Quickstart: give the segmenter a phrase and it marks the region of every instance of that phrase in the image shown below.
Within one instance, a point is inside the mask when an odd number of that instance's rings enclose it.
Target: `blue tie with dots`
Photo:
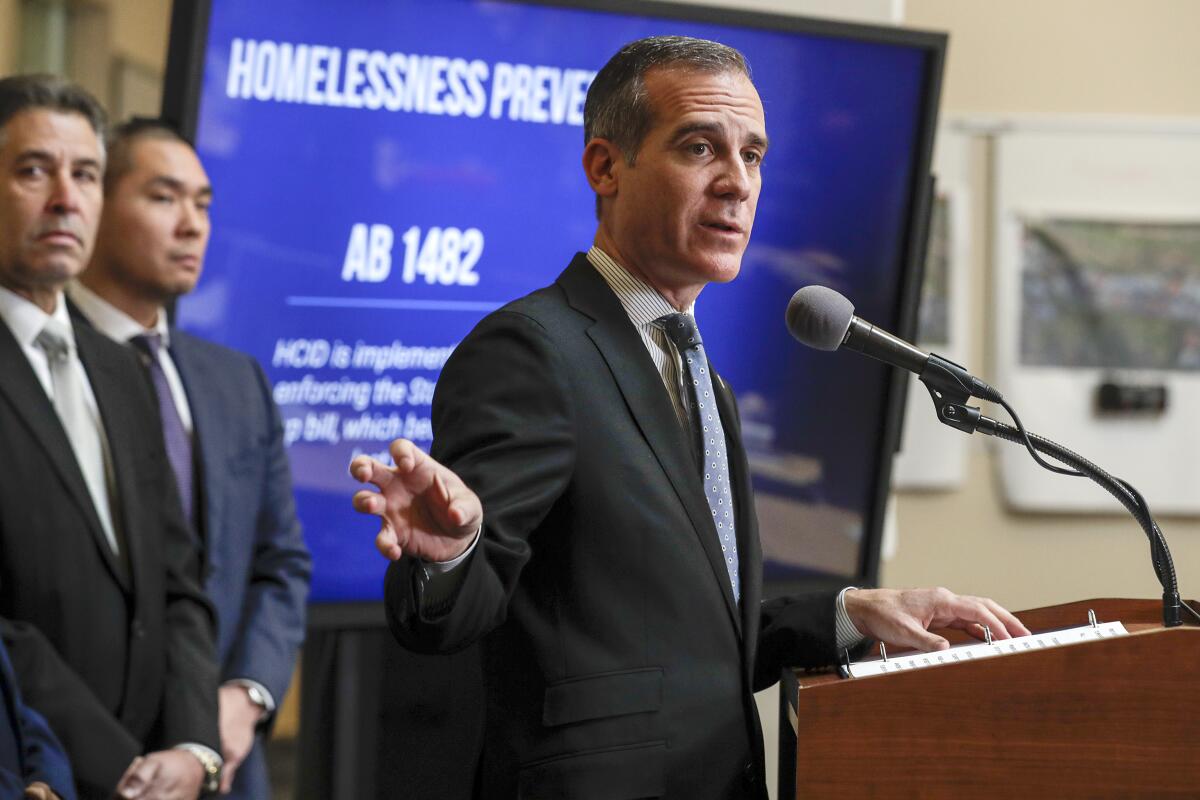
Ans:
[[[722,553],[730,579],[735,600],[741,599],[734,515],[724,435],[703,344],[694,319],[690,314],[677,313],[664,316],[658,320],[679,351],[683,364],[684,381],[689,390],[690,417],[694,436],[698,445],[697,453],[706,497],[720,541]]]

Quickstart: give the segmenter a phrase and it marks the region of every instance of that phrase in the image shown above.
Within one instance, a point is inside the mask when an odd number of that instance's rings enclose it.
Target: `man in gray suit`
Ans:
[[[286,691],[304,631],[311,562],[295,513],[290,474],[279,417],[264,373],[252,357],[189,335],[167,324],[165,307],[194,288],[199,277],[210,231],[209,208],[213,189],[193,148],[172,129],[158,120],[136,119],[118,127],[109,141],[109,165],[105,180],[105,207],[92,260],[81,279],[67,288],[76,310],[101,332],[138,350],[157,390],[167,450],[186,516],[204,545],[206,589],[218,612],[219,716],[224,769],[221,788],[237,797],[258,798],[271,794],[259,735]]]

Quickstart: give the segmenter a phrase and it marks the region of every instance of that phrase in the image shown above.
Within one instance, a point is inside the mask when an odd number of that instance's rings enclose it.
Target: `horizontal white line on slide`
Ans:
[[[290,306],[345,308],[411,309],[453,311],[490,311],[503,306],[502,302],[485,301],[477,302],[361,298],[293,296],[286,298],[285,303]]]

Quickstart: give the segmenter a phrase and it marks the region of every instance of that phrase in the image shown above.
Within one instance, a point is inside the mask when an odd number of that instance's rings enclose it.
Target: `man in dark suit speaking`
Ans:
[[[20,76],[0,80],[0,385],[0,614],[8,620],[0,626],[26,701],[44,715],[67,749],[82,797],[110,798],[117,788],[139,798],[193,798],[219,774],[212,610],[201,591],[198,552],[180,512],[178,495],[171,483],[152,391],[134,355],[69,318],[61,288],[88,263],[102,204],[104,112],[85,91],[50,76]],[[37,644],[39,635],[51,642],[50,659]]]
[[[361,456],[351,464],[352,475],[379,488],[356,493],[354,507],[384,519],[376,545],[389,560],[385,606],[394,635],[413,649],[451,651],[482,638],[488,703],[481,786],[487,797],[688,798],[766,797],[761,735],[752,693],[775,682],[782,667],[833,664],[838,649],[869,636],[930,649],[947,645],[926,627],[988,625],[1000,637],[1027,632],[1015,618],[989,600],[956,596],[944,590],[847,590],[761,602],[761,557],[748,470],[733,395],[709,364],[691,311],[704,285],[735,279],[751,231],[768,143],[763,110],[742,55],[720,44],[662,36],[627,44],[596,76],[585,105],[584,172],[598,199],[598,225],[592,250],[575,258],[555,283],[488,315],[458,347],[440,377],[433,409],[435,437],[430,457],[403,439],[392,444],[393,469]]]

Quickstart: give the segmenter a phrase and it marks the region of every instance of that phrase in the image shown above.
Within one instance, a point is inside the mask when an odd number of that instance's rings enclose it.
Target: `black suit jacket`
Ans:
[[[485,797],[636,798],[766,797],[761,738],[752,692],[775,681],[783,664],[825,664],[834,660],[833,593],[762,604],[761,551],[734,399],[724,381],[717,381],[718,404],[726,434],[737,516],[742,599],[735,603],[698,470],[665,388],[636,330],[602,277],[580,254],[554,284],[489,315],[460,345],[440,376],[434,407],[434,454],[479,494],[484,508],[484,537],[464,567],[462,588],[453,602],[440,609],[424,608],[421,565],[405,558],[390,567],[385,592],[389,623],[399,640],[411,648],[452,651],[483,637],[489,714],[481,780]]]
[[[5,625],[3,631],[27,702],[42,712],[65,743],[83,796],[109,796],[130,760],[143,751],[190,741],[218,748],[213,614],[200,588],[200,565],[196,543],[183,521],[164,450],[156,401],[135,355],[83,325],[74,326],[78,350],[97,401],[112,455],[117,498],[113,506],[123,555],[116,558],[106,541],[72,449],[52,405],[7,326],[0,324],[0,521],[0,615],[28,626]],[[54,646],[50,660],[27,633],[32,626]]]

